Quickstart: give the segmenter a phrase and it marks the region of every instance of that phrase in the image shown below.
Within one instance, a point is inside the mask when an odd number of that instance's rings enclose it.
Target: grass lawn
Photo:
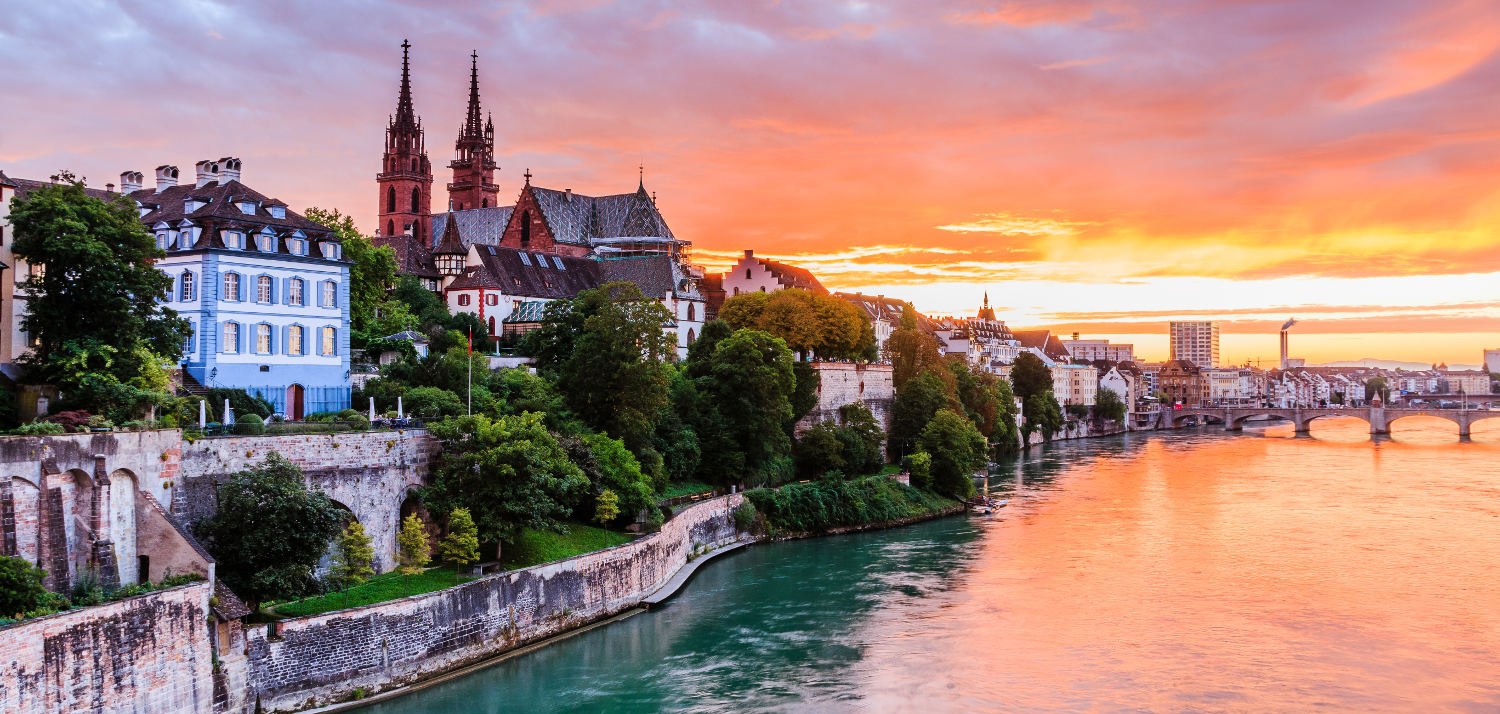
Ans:
[[[882,476],[891,476],[900,473],[901,469],[900,464],[887,464],[882,467],[882,469],[876,474]]]
[[[450,565],[429,569],[415,575],[404,575],[394,571],[376,576],[364,583],[341,592],[327,594],[282,604],[269,608],[273,614],[287,617],[312,615],[369,604],[383,602],[419,594],[442,590],[473,578],[466,576],[456,579],[454,570]]]
[[[569,523],[567,534],[525,529],[516,544],[507,544],[501,549],[502,565],[507,569],[522,568],[553,561],[622,544],[632,540],[632,535],[576,523]]]
[[[684,496],[700,494],[713,491],[714,487],[708,484],[699,482],[680,482],[676,483],[672,483],[664,493],[660,494],[660,500],[667,500]]]

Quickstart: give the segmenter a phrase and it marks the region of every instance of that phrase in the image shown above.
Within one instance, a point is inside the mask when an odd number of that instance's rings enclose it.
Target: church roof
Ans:
[[[450,223],[459,226],[463,245],[499,245],[501,237],[513,211],[513,206],[503,206],[472,209],[435,214],[432,221],[433,247],[439,245],[445,236]]]
[[[570,298],[584,290],[599,286],[600,282],[599,262],[590,259],[540,253],[486,245],[475,247],[482,264],[467,268],[449,285],[448,290],[493,289],[508,295],[551,299]]]
[[[590,247],[599,239],[630,237],[676,239],[653,201],[642,186],[631,193],[595,197],[533,185],[529,187],[555,240],[561,243]],[[433,219],[433,245],[437,246],[444,237],[450,220],[459,226],[464,245],[498,245],[514,210],[514,205],[453,211],[435,215]]]
[[[0,171],[0,185],[7,186],[15,187],[15,184],[5,175],[3,171]]]
[[[704,300],[703,296],[691,276],[686,275],[679,263],[667,254],[613,259],[599,262],[601,282],[626,281],[638,285],[645,296],[652,298],[660,298],[670,292],[677,299]]]

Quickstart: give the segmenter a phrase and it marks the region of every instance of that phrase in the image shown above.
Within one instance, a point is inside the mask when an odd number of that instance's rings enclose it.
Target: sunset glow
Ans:
[[[633,190],[639,166],[676,234],[694,242],[697,262],[720,271],[745,249],[811,269],[829,288],[908,298],[927,313],[970,315],[986,293],[1007,323],[1135,342],[1144,358],[1165,359],[1167,319],[1222,319],[1226,362],[1275,358],[1279,323],[1296,316],[1292,353],[1313,363],[1366,357],[1476,365],[1482,349],[1500,347],[1500,8],[1480,1],[1251,4],[1069,0],[1065,2],[829,3],[734,2],[692,7],[670,3],[557,0],[532,7],[478,4],[465,10],[394,2],[101,7],[71,3],[25,3],[0,14],[0,52],[9,84],[0,118],[0,168],[12,176],[43,177],[67,167],[101,187],[125,171],[228,155],[244,157],[246,177],[284,200],[351,212],[367,232],[374,227],[381,138],[394,98],[402,38],[411,39],[414,95],[435,164],[446,163],[464,106],[469,50],[477,49],[486,107],[494,111],[501,200],[514,198],[529,168],[537,185],[597,194]]]

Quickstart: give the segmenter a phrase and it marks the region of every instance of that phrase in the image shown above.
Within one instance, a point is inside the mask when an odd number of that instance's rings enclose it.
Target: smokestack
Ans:
[[[176,166],[167,165],[157,166],[155,171],[156,175],[156,192],[159,193],[168,188],[174,187],[178,184],[179,171]]]
[[[241,160],[237,158],[229,157],[219,159],[218,163],[220,167],[219,179],[221,183],[226,183],[230,181],[236,181],[240,179],[241,169]]]
[[[209,183],[218,181],[219,177],[220,167],[219,163],[211,160],[200,160],[195,164],[196,176],[196,187],[200,188]]]

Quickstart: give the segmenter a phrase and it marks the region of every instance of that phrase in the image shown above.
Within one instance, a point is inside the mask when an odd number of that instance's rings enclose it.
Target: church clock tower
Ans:
[[[430,239],[431,213],[432,168],[425,151],[424,131],[419,118],[414,114],[409,73],[409,42],[403,41],[403,66],[396,113],[389,119],[381,172],[376,176],[379,193],[379,222],[376,229],[377,235],[388,238],[408,234],[420,241]]]

